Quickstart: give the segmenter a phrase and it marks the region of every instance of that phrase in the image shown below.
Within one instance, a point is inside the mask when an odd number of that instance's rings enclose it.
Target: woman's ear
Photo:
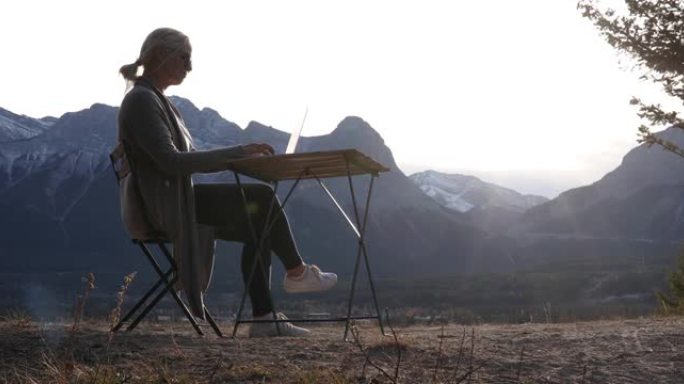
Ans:
[[[161,47],[158,46],[154,48],[151,55],[155,63],[156,64],[161,63],[163,59],[164,53],[165,50]]]
[[[159,46],[156,47],[152,49],[151,55],[152,63],[151,67],[156,68],[162,64],[167,58],[169,53],[167,48]]]

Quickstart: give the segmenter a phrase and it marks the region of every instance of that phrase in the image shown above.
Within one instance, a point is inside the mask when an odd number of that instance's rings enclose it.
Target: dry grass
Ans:
[[[95,322],[82,318],[77,332],[71,335],[72,323],[38,323],[9,316],[0,320],[0,383],[347,383],[660,383],[680,383],[684,374],[684,318],[663,318],[559,324],[485,325],[469,327],[453,324],[433,327],[415,326],[396,328],[394,335],[383,337],[373,323],[356,324],[354,340],[347,342],[342,340],[343,326],[314,326],[314,336],[306,339],[280,338],[251,340],[245,337],[246,326],[237,339],[196,336],[187,322],[167,323],[144,322],[133,333],[119,333],[110,338],[108,321]],[[220,324],[225,329],[231,324]]]
[[[123,306],[125,299],[127,293],[130,285],[134,280],[138,272],[132,272],[125,276],[122,284],[116,294],[115,299],[115,305],[114,309],[110,312],[109,316],[110,326],[111,331],[117,324],[121,318],[123,311]],[[114,332],[110,332],[110,340],[114,336]]]
[[[3,316],[0,316],[0,322],[11,323],[15,326],[20,329],[29,327],[32,323],[31,317],[26,311],[17,309],[12,309],[7,311]]]

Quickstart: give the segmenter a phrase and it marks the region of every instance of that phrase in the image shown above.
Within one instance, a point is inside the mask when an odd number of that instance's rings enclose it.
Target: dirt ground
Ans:
[[[343,342],[344,325],[312,326],[313,336],[304,339],[288,338],[250,339],[246,337],[247,326],[242,327],[237,338],[217,338],[206,326],[207,336],[198,337],[187,323],[144,323],[131,333],[121,332],[110,337],[106,322],[85,322],[72,332],[72,324],[35,322],[20,318],[0,320],[0,383],[410,383],[684,383],[684,318],[652,318],[558,324],[484,325],[471,326],[449,325],[396,327],[386,336],[381,335],[375,322],[356,324],[357,337]],[[230,322],[220,325],[228,335],[232,329]]]

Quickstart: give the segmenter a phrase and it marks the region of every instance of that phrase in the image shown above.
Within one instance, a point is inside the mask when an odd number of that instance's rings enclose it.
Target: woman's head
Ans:
[[[138,59],[134,63],[122,66],[119,72],[128,80],[136,80],[139,66],[144,66],[145,74],[156,77],[160,77],[171,85],[180,84],[187,73],[192,69],[191,58],[191,46],[188,37],[181,32],[171,28],[158,28],[150,33],[145,40],[142,45]]]

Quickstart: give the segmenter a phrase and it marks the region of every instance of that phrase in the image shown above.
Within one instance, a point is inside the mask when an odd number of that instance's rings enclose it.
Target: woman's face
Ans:
[[[191,58],[192,50],[189,43],[184,46],[184,47],[170,52],[166,52],[166,56],[163,60],[158,69],[161,76],[165,81],[166,85],[178,85],[182,83],[188,72],[192,71],[192,65]]]

